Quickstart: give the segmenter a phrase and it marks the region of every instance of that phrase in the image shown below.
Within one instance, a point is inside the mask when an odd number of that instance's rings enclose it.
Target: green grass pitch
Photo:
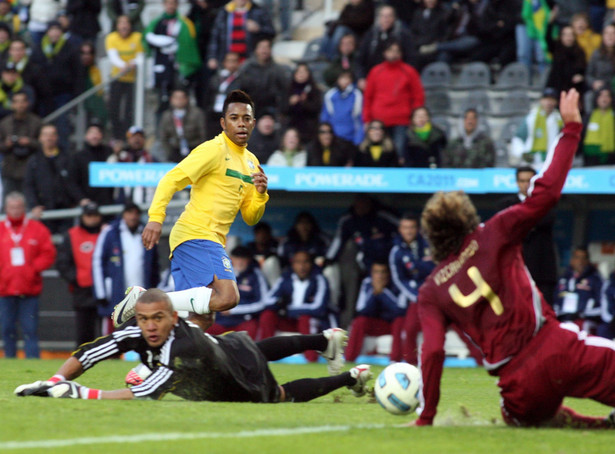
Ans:
[[[189,402],[169,395],[163,401],[90,401],[16,397],[12,394],[15,386],[51,376],[62,362],[54,360],[0,360],[0,453],[169,453],[291,453],[351,453],[372,454],[405,452],[412,453],[605,453],[614,451],[615,432],[542,429],[518,429],[505,427],[499,414],[499,398],[495,380],[480,369],[446,369],[443,378],[442,398],[435,427],[425,428],[399,427],[417,417],[389,415],[370,397],[356,398],[345,388],[306,404],[252,404]],[[119,360],[101,363],[77,380],[86,386],[110,390],[122,387],[125,374],[135,364]],[[272,370],[280,383],[303,377],[317,377],[327,373],[323,364],[305,365],[272,364]],[[584,413],[605,416],[611,409],[589,401],[570,399],[567,404]],[[375,375],[382,369],[374,366]]]

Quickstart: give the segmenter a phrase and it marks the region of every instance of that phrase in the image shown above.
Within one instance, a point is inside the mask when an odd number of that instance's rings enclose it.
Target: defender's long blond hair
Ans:
[[[438,192],[431,197],[426,204],[421,217],[422,230],[431,244],[433,257],[436,262],[440,262],[450,255],[459,252],[465,236],[473,231],[480,224],[480,219],[473,204],[467,195],[462,191],[452,191],[450,192]]]

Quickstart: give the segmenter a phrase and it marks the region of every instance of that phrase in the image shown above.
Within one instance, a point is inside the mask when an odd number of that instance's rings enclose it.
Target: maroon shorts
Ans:
[[[510,424],[527,426],[539,425],[551,419],[555,414],[565,397],[590,398],[609,406],[615,406],[615,342],[602,338],[588,335],[572,323],[559,324],[555,321],[548,321],[527,346],[498,372],[502,411],[505,421]]]

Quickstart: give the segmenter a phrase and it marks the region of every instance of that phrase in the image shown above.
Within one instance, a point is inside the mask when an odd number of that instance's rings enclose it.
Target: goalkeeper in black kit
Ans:
[[[158,289],[151,289],[141,294],[136,304],[136,315],[117,331],[92,342],[81,345],[51,379],[18,386],[14,392],[19,396],[32,396],[92,399],[131,399],[138,398],[161,399],[165,394],[170,393],[189,400],[200,401],[257,402],[267,403],[288,402],[306,402],[347,385],[357,397],[365,394],[367,382],[372,375],[368,365],[360,365],[340,374],[343,363],[343,352],[347,339],[345,331],[335,328],[319,334],[275,337],[255,342],[244,332],[233,332],[220,336],[214,336],[204,333],[201,328],[178,317],[168,296]],[[97,363],[131,350],[137,351],[148,372],[141,383],[130,388],[107,391],[87,388],[73,381]],[[317,350],[327,359],[330,372],[337,373],[332,376],[313,379],[302,379],[278,385],[266,362],[278,360],[306,350]]]

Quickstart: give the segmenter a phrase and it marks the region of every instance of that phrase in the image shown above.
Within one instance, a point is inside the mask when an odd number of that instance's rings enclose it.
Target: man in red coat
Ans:
[[[25,342],[26,358],[39,358],[38,335],[38,320],[39,296],[42,290],[42,271],[52,266],[56,255],[49,230],[40,222],[25,217],[25,198],[20,192],[11,192],[5,197],[6,220],[0,224],[0,317],[5,357],[12,358],[16,357],[17,323],[20,325]]]
[[[385,61],[373,67],[367,77],[364,97],[363,120],[366,124],[374,120],[379,120],[383,122],[388,132],[393,139],[399,157],[403,159],[406,143],[407,130],[413,110],[424,105],[425,97],[419,73],[411,66],[402,61],[402,48],[399,42],[390,39],[385,46],[384,55]]]

